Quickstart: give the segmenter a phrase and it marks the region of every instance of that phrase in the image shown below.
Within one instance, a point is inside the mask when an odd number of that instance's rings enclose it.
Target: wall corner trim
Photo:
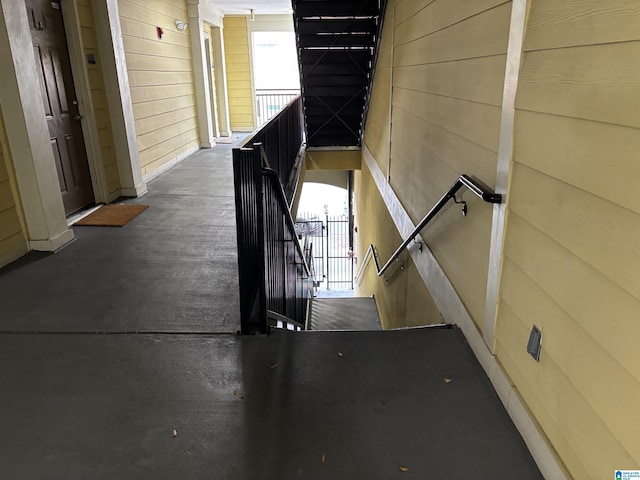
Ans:
[[[115,144],[115,150],[118,166],[120,185],[121,189],[128,189],[135,188],[143,182],[142,177],[131,94],[118,5],[118,0],[93,0],[93,4],[100,55],[102,60],[107,100]]]
[[[505,196],[507,194],[513,147],[515,108],[515,102],[519,78],[526,19],[528,0],[513,0],[512,6],[503,92],[495,191]],[[492,223],[483,327],[483,335],[485,343],[493,351],[498,302],[506,217],[506,202],[493,205]]]
[[[33,240],[29,241],[29,245],[31,250],[42,251],[47,251],[54,252],[76,238],[72,229],[68,229],[63,232],[52,238],[45,240]]]
[[[493,355],[443,270],[422,238],[418,237],[424,246],[422,252],[414,247],[409,249],[413,261],[426,287],[432,296],[446,323],[456,324],[462,331],[476,357],[492,383],[507,412],[526,443],[532,456],[546,480],[570,480],[560,460],[528,410],[497,360]],[[415,227],[409,216],[367,147],[362,145],[363,161],[367,166],[390,214],[401,236],[405,239]]]

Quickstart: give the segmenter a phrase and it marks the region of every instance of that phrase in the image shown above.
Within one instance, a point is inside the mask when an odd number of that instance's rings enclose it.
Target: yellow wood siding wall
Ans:
[[[224,20],[224,28],[223,33],[224,39],[229,111],[231,129],[241,131],[252,131],[255,127],[253,89],[252,85],[249,37],[245,16],[226,16]]]
[[[98,132],[103,164],[107,181],[108,194],[115,194],[120,188],[119,175],[112,130],[104,84],[101,59],[99,53],[93,12],[90,0],[77,0],[77,5],[82,38],[84,56],[93,55],[96,60],[95,64],[87,64],[93,106]]]
[[[367,120],[364,131],[364,142],[371,152],[382,173],[387,174],[389,161],[389,139],[391,120],[390,100],[391,96],[392,52],[394,31],[394,17],[396,0],[388,0],[387,11],[380,42],[380,48],[377,59]]]
[[[191,45],[188,29],[182,32],[176,30],[175,21],[189,22],[185,0],[176,1],[162,0],[118,0],[119,9],[136,129],[142,174],[147,174],[167,162],[175,159],[186,152],[199,146],[199,135],[198,131]],[[162,39],[157,38],[156,26],[162,28],[165,33]]]
[[[442,319],[414,264],[409,255],[405,254],[401,257],[404,261],[404,270],[399,269],[399,264],[390,268],[387,282],[377,277],[373,260],[366,268],[359,284],[355,287],[359,296],[374,295],[383,328],[398,328],[437,323],[441,323]],[[355,171],[354,180],[355,203],[357,214],[355,221],[360,230],[355,235],[356,251],[361,253],[355,268],[357,270],[369,245],[373,242],[382,262],[386,261],[402,241],[390,215],[367,167],[363,161],[362,171]]]
[[[365,132],[365,141],[384,173],[389,158],[388,117],[392,118],[390,172],[390,184],[416,224],[462,173],[474,175],[493,188],[495,182],[502,96],[511,8],[511,3],[502,0],[454,1],[402,0],[388,5],[385,22],[387,26],[382,38],[383,47],[377,70],[370,112]],[[485,303],[492,209],[468,192],[462,197],[469,202],[469,217],[462,217],[459,208],[451,207],[423,235],[478,327],[482,327]],[[391,114],[389,112],[389,81],[393,82]]]
[[[7,147],[6,137],[4,127],[2,111],[0,109],[0,259],[4,258],[26,241],[25,230],[20,219],[20,210],[16,187],[12,161],[10,153]],[[0,268],[7,261],[14,260],[10,256],[5,262],[0,261]]]
[[[575,479],[613,478],[614,469],[640,469],[640,23],[640,4],[635,0],[596,2],[589,0],[535,0],[530,6],[516,106],[514,146],[498,318],[496,328],[496,356]],[[525,353],[529,333],[533,323],[543,330],[542,359],[538,364]]]

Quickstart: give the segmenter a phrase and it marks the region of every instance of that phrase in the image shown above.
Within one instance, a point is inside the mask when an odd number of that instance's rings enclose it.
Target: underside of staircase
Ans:
[[[367,110],[386,0],[359,0],[355,1],[325,0],[293,0],[294,22],[296,33],[307,141],[307,147],[360,147]]]

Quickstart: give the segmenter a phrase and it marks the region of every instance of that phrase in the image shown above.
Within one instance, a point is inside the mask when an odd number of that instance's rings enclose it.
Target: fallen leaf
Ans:
[[[406,472],[410,470],[408,467],[402,466],[401,465],[400,469],[402,472]]]
[[[452,383],[451,382],[452,380],[448,378],[445,378],[443,379],[446,384]]]
[[[173,437],[177,437],[177,430],[175,429],[173,429],[172,433]]]
[[[244,394],[243,394],[239,391],[235,390],[237,391],[234,391],[233,393],[236,397],[240,399],[244,399]]]
[[[279,366],[279,362],[276,363],[270,366],[272,367],[269,368],[273,369],[277,368]]]
[[[321,459],[322,463],[325,463],[326,461],[326,456],[323,452]]]
[[[342,352],[338,352],[338,355],[341,357],[343,357],[343,353]]]

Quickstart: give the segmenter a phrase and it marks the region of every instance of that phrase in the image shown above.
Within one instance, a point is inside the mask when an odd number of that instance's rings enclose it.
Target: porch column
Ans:
[[[118,165],[121,195],[129,197],[136,197],[146,192],[147,188],[142,176],[136,133],[132,101],[127,69],[117,0],[93,0],[93,8],[98,39],[98,45],[102,62],[106,93],[115,144],[115,151]]]
[[[13,0],[0,0],[0,57],[6,60],[0,88],[0,101],[4,115],[11,115],[4,122],[7,134],[7,140],[15,170],[21,204],[23,208],[30,248],[42,251],[54,251],[74,238],[73,230],[68,229],[48,128],[45,117],[28,19],[24,3]]]
[[[230,119],[228,101],[228,93],[226,71],[224,42],[223,31],[223,27],[212,26],[211,30],[215,61],[214,68],[214,72],[218,97],[218,112],[220,124],[219,128],[221,136],[231,136]]]
[[[212,114],[208,71],[208,61],[206,57],[206,51],[204,43],[203,20],[200,14],[200,8],[196,5],[188,5],[189,17],[189,23],[188,27],[190,34],[195,84],[196,104],[200,137],[200,147],[209,148],[215,145],[215,138],[213,132]]]

